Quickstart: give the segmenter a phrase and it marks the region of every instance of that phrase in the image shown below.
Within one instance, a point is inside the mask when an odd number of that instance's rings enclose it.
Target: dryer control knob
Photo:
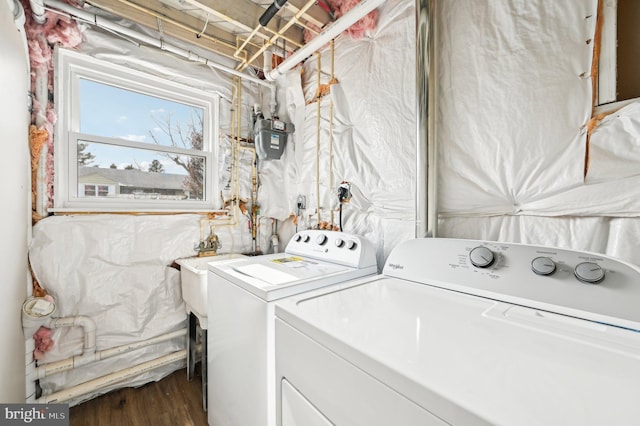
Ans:
[[[324,245],[327,241],[328,239],[326,235],[324,234],[319,234],[316,239],[316,243],[319,245]]]
[[[356,249],[357,245],[356,241],[352,240],[350,240],[346,242],[346,248],[350,250],[354,250]]]
[[[574,274],[577,279],[581,282],[591,284],[595,284],[599,283],[604,280],[605,274],[604,270],[597,263],[591,262],[582,262],[577,265],[574,270]]]
[[[477,246],[471,250],[469,254],[469,258],[473,266],[480,268],[485,268],[489,267],[494,263],[495,259],[494,253],[486,247],[482,246]]]
[[[305,234],[302,238],[303,242],[307,243],[308,242],[310,241],[310,236],[307,234]]]
[[[344,245],[344,240],[343,240],[339,238],[335,240],[335,245],[339,248],[343,247]]]
[[[552,259],[548,257],[537,257],[532,260],[531,264],[531,268],[533,272],[539,275],[550,275],[554,273],[556,269],[556,266]]]
[[[299,242],[301,240],[302,236],[299,234],[295,234],[293,238],[295,242]]]

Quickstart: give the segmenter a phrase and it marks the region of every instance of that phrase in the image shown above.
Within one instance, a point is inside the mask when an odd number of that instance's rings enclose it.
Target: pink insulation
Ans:
[[[52,330],[46,327],[42,326],[34,333],[33,337],[35,344],[35,349],[33,353],[34,359],[38,360],[43,359],[46,352],[52,349],[55,343],[52,339]]]
[[[31,70],[31,90],[33,95],[32,124],[36,124],[38,128],[46,130],[48,134],[48,154],[46,162],[47,178],[47,205],[51,207],[53,196],[53,130],[56,119],[53,103],[49,101],[44,109],[42,105],[43,99],[36,100],[37,87],[46,84],[48,100],[53,99],[53,50],[56,45],[71,48],[78,46],[82,41],[82,34],[76,22],[69,17],[48,11],[45,12],[46,20],[44,24],[39,24],[33,19],[29,0],[20,0],[26,15],[25,30],[28,44]],[[75,1],[63,0],[72,5],[76,5]]]
[[[345,31],[350,36],[354,39],[362,39],[368,32],[372,31],[376,28],[378,16],[378,12],[376,8]],[[345,14],[355,6],[360,3],[361,0],[326,0],[326,3],[330,6],[334,13],[335,18],[338,19]],[[314,31],[305,30],[305,42],[309,41],[317,35]],[[316,28],[312,28],[315,30],[320,30]]]

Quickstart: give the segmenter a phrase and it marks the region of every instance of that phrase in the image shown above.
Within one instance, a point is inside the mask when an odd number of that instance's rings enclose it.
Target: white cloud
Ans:
[[[148,135],[138,135],[128,134],[130,135],[120,136],[119,137],[119,138],[132,141],[143,142],[146,140],[147,136]]]

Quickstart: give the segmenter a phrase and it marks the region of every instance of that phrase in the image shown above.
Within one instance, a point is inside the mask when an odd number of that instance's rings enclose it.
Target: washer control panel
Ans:
[[[347,233],[334,231],[316,230],[305,230],[295,234],[289,242],[285,251],[287,253],[307,257],[359,268],[369,267],[376,264],[375,250],[370,242],[365,237]]]
[[[549,247],[487,241],[435,238],[425,238],[406,241],[395,248],[388,258],[383,271],[385,275],[516,304],[640,330],[640,268],[620,260],[602,254]]]

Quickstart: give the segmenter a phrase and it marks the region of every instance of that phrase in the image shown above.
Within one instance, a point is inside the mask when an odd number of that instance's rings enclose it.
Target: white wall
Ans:
[[[30,158],[28,144],[28,128],[29,124],[28,101],[29,80],[27,60],[23,33],[19,32],[13,21],[11,9],[7,0],[1,0],[0,5],[0,49],[3,59],[0,68],[0,91],[2,98],[0,105],[0,138],[2,149],[0,157],[0,198],[3,208],[3,219],[0,223],[0,256],[2,260],[2,277],[0,281],[2,292],[0,299],[0,340],[3,346],[0,355],[0,402],[24,402],[25,396],[24,367],[25,363],[24,344],[20,318],[20,308],[27,294],[28,283],[27,252],[30,224]]]

